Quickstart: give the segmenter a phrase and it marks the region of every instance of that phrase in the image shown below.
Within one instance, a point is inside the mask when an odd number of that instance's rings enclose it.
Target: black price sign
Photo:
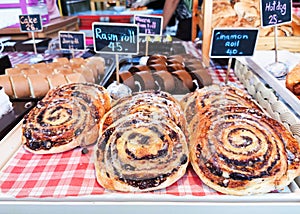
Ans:
[[[288,22],[290,22],[292,18],[291,14],[292,12],[292,1],[290,0],[261,0],[261,18],[262,26],[264,27],[268,26],[277,25]]]
[[[85,39],[85,33],[83,32],[74,32],[60,31],[59,34],[59,41],[60,49],[65,50],[84,50],[86,49],[85,44],[86,44]]]
[[[258,29],[246,29],[242,28],[236,29],[229,29],[214,29],[211,40],[210,57],[215,58],[229,57],[248,56],[252,56],[254,52],[256,44],[258,32]]]
[[[42,31],[42,27],[41,16],[38,14],[31,14],[29,15],[19,15],[20,30],[23,32],[29,32]]]
[[[142,15],[141,15],[135,15],[134,18],[134,23],[138,25],[140,35],[144,35],[142,34],[149,35],[162,35],[162,29],[163,17],[161,16]]]
[[[138,26],[135,24],[117,24],[119,25],[108,23],[93,23],[92,31],[93,29],[94,48],[95,52],[107,53],[116,54],[120,53],[121,54],[138,54]]]

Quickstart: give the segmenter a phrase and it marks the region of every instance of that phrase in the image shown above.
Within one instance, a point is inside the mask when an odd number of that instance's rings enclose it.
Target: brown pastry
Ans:
[[[168,63],[164,60],[166,59],[157,58],[153,58],[155,59],[148,59],[146,63],[148,66],[151,65],[165,65]]]
[[[14,97],[14,93],[10,79],[10,76],[8,75],[0,75],[0,87],[1,85],[4,89],[4,91],[9,97],[13,98]]]
[[[180,64],[171,64],[167,65],[167,70],[171,72],[172,72],[180,70],[185,70],[185,69],[184,65]]]
[[[79,73],[72,73],[70,74],[66,74],[65,77],[67,81],[67,83],[85,83],[87,82],[83,75]]]
[[[79,83],[75,83],[71,84],[68,84],[50,91],[42,100],[38,102],[36,107],[31,110],[24,118],[22,129],[22,142],[25,149],[36,154],[52,154],[67,151],[79,146],[84,147],[94,143],[97,139],[99,134],[99,120],[104,115],[106,107],[110,107],[110,103],[106,103],[106,97],[109,97],[104,88],[98,85]]]
[[[38,70],[37,70],[33,68],[29,69],[24,69],[20,72],[25,75],[25,76],[38,74]]]
[[[123,71],[119,73],[121,82],[122,83],[128,86],[132,91],[136,91],[136,85],[135,85],[133,76],[131,72],[127,71]]]
[[[172,71],[172,75],[175,77],[176,87],[176,91],[177,89],[179,93],[181,91],[185,92],[189,92],[194,90],[195,89],[194,87],[193,80],[190,74],[185,70],[177,70],[173,72]]]
[[[97,181],[102,186],[107,189],[128,192],[142,192],[160,189],[169,186],[184,175],[189,160],[187,144],[184,133],[175,122],[182,113],[178,102],[169,94],[165,92],[144,91],[135,93],[131,96],[125,97],[118,100],[114,107],[101,119],[101,124],[106,124],[99,139],[95,148],[95,165]],[[179,112],[175,113],[176,108]]]
[[[141,71],[149,71],[149,72],[151,71],[149,67],[145,65],[134,65],[136,66],[132,66],[127,70],[130,72],[133,74],[134,74]]]
[[[47,79],[49,83],[50,89],[53,89],[59,86],[63,85],[67,83],[67,81],[64,74],[56,73],[58,74],[52,74],[54,75],[47,76]]]
[[[41,68],[47,67],[47,64],[43,62],[39,63],[33,64],[32,63],[31,68],[37,69],[37,70]]]
[[[40,98],[45,96],[46,94],[50,89],[50,87],[48,81],[46,77],[42,75],[34,74],[36,75],[28,75],[27,78],[28,82],[30,87],[31,95],[33,98]]]
[[[21,73],[22,69],[20,68],[15,68],[17,67],[13,68],[9,68],[5,69],[5,74],[8,75],[17,75]]]
[[[57,62],[63,65],[69,65],[70,63],[68,58],[64,57],[58,57],[60,58],[55,58],[54,57],[53,62]]]
[[[150,64],[152,65],[148,65],[150,69],[152,72],[161,71],[167,71],[167,69],[166,65],[162,64]]]
[[[12,85],[12,87],[14,94],[15,98],[27,98],[31,97],[30,87],[26,77],[22,74],[18,75],[14,75],[10,76],[10,81]]]
[[[191,71],[190,74],[191,75],[193,80],[194,86],[195,89],[199,89],[203,87],[204,86],[208,86],[212,84],[213,83],[212,78],[208,69],[206,69],[202,68],[204,69],[199,69]]]
[[[288,73],[286,77],[286,82],[285,80],[286,88],[288,89],[300,99],[300,63],[299,63],[290,71]]]
[[[166,91],[168,92],[172,92],[175,88],[175,82],[174,77],[169,73],[171,72],[165,71],[158,71],[154,73],[153,74],[153,78],[154,76],[155,83],[157,87],[156,90]]]
[[[135,82],[135,83],[137,86],[138,91],[147,90],[154,90],[155,88],[155,84],[154,79],[151,72],[147,71],[142,71],[138,72],[133,75]]]
[[[20,64],[16,64],[15,67],[15,68],[24,69],[28,69],[32,66],[30,64],[26,63],[18,63]]]
[[[81,73],[85,78],[87,82],[94,83],[95,83],[96,80],[95,80],[93,71],[88,68],[89,67],[82,66],[79,68],[73,69],[73,72]]]
[[[292,182],[300,173],[300,149],[299,144],[296,140],[282,124],[262,113],[262,112],[244,107],[228,107],[208,108],[206,114],[197,114],[197,119],[201,121],[191,132],[190,143],[190,157],[193,168],[199,177],[205,184],[214,189],[225,194],[238,195],[246,195],[266,193],[276,190],[280,190]]]

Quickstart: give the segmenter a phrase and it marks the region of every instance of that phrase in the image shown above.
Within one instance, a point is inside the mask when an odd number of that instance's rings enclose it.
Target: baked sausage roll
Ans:
[[[62,152],[72,149],[78,146],[84,147],[91,144],[95,143],[99,135],[99,122],[101,118],[110,104],[108,99],[104,98],[109,96],[103,88],[99,91],[99,86],[91,84],[75,83],[73,84],[65,85],[54,90],[50,90],[46,96],[25,116],[22,128],[22,141],[25,149],[33,153],[40,154],[50,154]],[[102,95],[102,99],[98,98]]]
[[[184,175],[189,161],[187,144],[185,136],[181,129],[172,121],[166,118],[163,120],[157,120],[147,116],[142,112],[136,112],[136,113],[125,116],[111,124],[103,133],[99,140],[95,149],[95,167],[97,180],[101,186],[107,189],[128,192],[141,192],[155,190],[167,187],[175,182]]]
[[[245,195],[263,193],[282,189],[286,186],[296,177],[300,175],[300,151],[298,143],[282,124],[260,112],[254,109],[250,109],[245,107],[225,107],[221,108],[209,108],[205,114],[197,114],[198,119],[202,121],[197,126],[190,138],[190,160],[193,168],[202,181],[207,185],[215,190],[226,194],[239,195]]]

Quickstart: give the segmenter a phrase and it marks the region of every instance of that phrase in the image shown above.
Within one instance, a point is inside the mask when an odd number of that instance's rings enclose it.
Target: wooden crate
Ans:
[[[203,37],[202,50],[203,57],[203,61],[206,66],[209,66],[210,62],[209,54],[211,37],[213,28],[212,27],[212,21],[213,13],[212,15],[213,7],[213,0],[203,0],[202,10],[200,12],[199,11],[197,16],[199,20],[199,26],[202,32]],[[292,52],[300,52],[300,36],[280,36],[282,37],[278,37],[278,42],[277,46],[278,50],[288,50]],[[256,50],[274,50],[275,48],[274,36],[259,36],[256,46]]]

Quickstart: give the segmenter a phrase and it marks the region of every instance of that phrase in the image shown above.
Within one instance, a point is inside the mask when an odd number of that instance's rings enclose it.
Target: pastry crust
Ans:
[[[299,144],[285,128],[280,123],[273,119],[256,110],[243,107],[226,107],[218,109],[211,108],[204,114],[198,114],[198,119],[202,121],[197,126],[190,139],[190,157],[193,168],[197,174],[205,184],[222,193],[236,195],[246,195],[264,193],[282,189],[290,183],[300,172],[300,151]],[[296,147],[291,151],[292,145]]]
[[[110,101],[109,96],[104,88],[100,86],[92,84],[76,83],[69,84],[50,90],[44,98],[25,116],[22,128],[22,141],[25,149],[36,154],[52,154],[67,151],[79,146],[83,147],[95,143],[99,135],[99,120],[110,107]]]
[[[134,93],[132,97],[121,98],[115,105],[102,119],[100,124],[104,124],[101,135],[95,149],[95,165],[97,180],[101,186],[107,189],[128,192],[142,192],[155,190],[167,187],[175,182],[184,175],[189,161],[187,143],[185,133],[177,124],[175,117],[179,115],[174,115],[168,109],[176,108],[181,112],[179,103],[174,103],[172,96],[164,92],[145,91],[143,92]],[[181,124],[184,122],[177,122]]]

